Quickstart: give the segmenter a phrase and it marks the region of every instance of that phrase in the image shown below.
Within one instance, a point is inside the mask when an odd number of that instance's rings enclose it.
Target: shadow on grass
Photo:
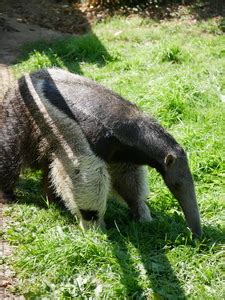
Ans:
[[[104,66],[107,62],[112,60],[112,58],[105,47],[95,34],[91,31],[83,35],[77,36],[71,36],[66,38],[60,39],[55,40],[50,42],[41,41],[30,44],[24,47],[24,54],[19,62],[26,62],[32,55],[33,57],[32,62],[36,69],[44,67],[65,67],[71,72],[79,74],[83,74],[81,66],[84,63],[95,64],[99,67]]]
[[[162,216],[161,222],[156,220],[150,224],[150,223],[141,224],[137,222],[129,221],[127,217],[127,210],[121,213],[121,211],[116,215],[115,219],[110,215],[115,213],[118,209],[118,204],[114,203],[110,203],[108,211],[109,216],[105,223],[110,223],[111,229],[108,230],[108,240],[112,243],[116,257],[120,265],[122,274],[121,281],[126,291],[126,297],[133,299],[147,299],[150,295],[155,297],[157,299],[185,299],[185,294],[180,282],[173,270],[169,261],[166,255],[166,235],[172,245],[176,243],[177,234],[172,232],[173,229],[168,225],[168,217]],[[144,290],[140,283],[144,277],[149,283]],[[133,255],[131,257],[131,251],[134,251]],[[135,257],[139,257],[140,258],[135,261]]]
[[[120,279],[121,283],[124,287],[123,294],[127,299],[147,299],[151,294],[157,299],[186,299],[185,292],[179,279],[175,273],[167,256],[167,251],[177,247],[185,245],[195,249],[195,253],[209,251],[214,244],[225,244],[225,229],[209,226],[203,228],[204,236],[199,242],[192,239],[190,233],[186,228],[185,222],[182,216],[174,215],[171,217],[159,210],[153,212],[155,221],[151,223],[142,224],[128,220],[128,209],[113,200],[109,200],[106,216],[107,232],[108,240],[112,247],[115,256],[121,268]],[[19,182],[19,203],[30,205],[35,205],[43,209],[48,209],[49,205],[40,194],[40,188],[41,172],[32,173],[27,172],[25,177]],[[68,224],[74,224],[74,218],[65,208],[61,203],[54,203],[62,215],[68,222]],[[144,288],[142,282],[142,277],[147,278],[148,284],[145,279]]]
[[[141,224],[127,220],[127,214],[120,207],[118,215],[118,206],[116,203],[110,203],[105,222],[110,224],[111,229],[108,230],[108,238],[114,248],[114,252],[120,265],[122,273],[121,281],[126,291],[126,297],[133,299],[146,299],[146,291],[157,299],[186,299],[185,292],[179,279],[175,273],[167,257],[167,251],[180,246],[186,245],[195,249],[196,253],[209,250],[216,243],[225,244],[225,229],[212,227],[203,227],[204,234],[202,240],[193,240],[182,216],[174,216],[170,217],[159,211],[155,212],[156,216],[155,221],[151,223]],[[144,291],[140,284],[143,276],[149,280],[149,286],[145,287]],[[135,260],[135,256],[139,256],[141,260]],[[136,251],[131,257],[130,251]]]
[[[43,187],[42,181],[43,177],[42,175],[42,171],[36,170],[36,171],[29,169],[27,169],[23,174],[20,179],[17,185],[16,194],[16,198],[19,204],[34,205],[42,209],[47,209],[52,205],[56,206],[61,212],[65,217],[74,222],[74,218],[70,213],[65,206],[63,202],[58,199],[57,198],[58,202],[53,203],[48,201],[44,192]]]
[[[129,220],[128,214],[128,210],[115,201],[110,200],[106,215],[106,223],[108,228],[107,232],[109,241],[112,246],[115,255],[121,268],[121,283],[124,288],[124,296],[135,299],[145,298],[145,291],[151,289],[156,297],[174,297],[178,295],[180,299],[185,299],[184,292],[178,279],[174,273],[169,261],[166,256],[165,243],[165,232],[173,229],[168,229],[170,223],[165,221],[161,222],[154,222],[151,224],[140,224]],[[18,185],[17,197],[19,203],[30,205],[35,205],[42,209],[49,209],[49,204],[41,195],[41,171],[33,172],[27,171],[21,179]],[[65,208],[62,203],[54,203],[61,213],[63,217],[67,219],[68,223],[74,223],[74,218]],[[133,260],[135,256],[130,253],[129,245],[133,245],[137,251],[136,255],[141,256],[141,263]],[[149,285],[144,290],[140,283],[141,279],[140,274],[148,277],[149,281]],[[169,238],[174,245],[177,237],[177,233],[173,231]],[[180,228],[185,227],[185,224],[177,226]],[[161,216],[162,220],[167,217]],[[182,217],[180,221],[182,224]]]

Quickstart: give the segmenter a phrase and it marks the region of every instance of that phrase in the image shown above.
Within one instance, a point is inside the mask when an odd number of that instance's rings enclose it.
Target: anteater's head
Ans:
[[[185,152],[181,148],[173,152],[167,154],[164,159],[163,173],[163,177],[166,184],[175,197],[178,201],[184,213],[187,223],[191,230],[196,236],[200,236],[202,233],[201,228],[199,211],[196,199],[195,189],[193,179],[188,165],[188,161]]]

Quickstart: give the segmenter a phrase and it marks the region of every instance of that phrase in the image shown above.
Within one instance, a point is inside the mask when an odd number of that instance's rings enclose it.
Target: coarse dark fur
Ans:
[[[17,178],[22,164],[26,161],[29,165],[35,161],[43,168],[56,168],[54,175],[60,178],[56,181],[50,179],[55,190],[62,198],[71,211],[77,214],[77,209],[72,210],[65,196],[66,190],[62,191],[55,185],[62,185],[59,171],[60,167],[54,158],[57,151],[57,158],[62,161],[62,165],[70,165],[70,159],[61,145],[64,142],[70,145],[78,161],[82,160],[84,156],[91,156],[94,161],[91,170],[95,172],[94,194],[101,185],[104,200],[109,191],[109,182],[96,174],[95,164],[104,163],[104,178],[106,178],[108,172],[111,179],[111,188],[127,202],[134,217],[140,220],[151,221],[150,213],[145,202],[148,191],[144,165],[148,165],[156,169],[162,176],[167,186],[178,200],[184,212],[188,225],[196,235],[201,235],[200,220],[193,182],[185,152],[182,148],[168,132],[153,119],[142,112],[135,106],[118,95],[88,79],[59,69],[46,69],[31,74],[27,77],[22,77],[18,82],[18,86],[13,89],[4,100],[1,116],[0,138],[3,146],[0,147],[0,175],[4,175],[0,181],[0,187],[3,193],[12,193]],[[99,213],[95,203],[90,195],[93,190],[89,191],[88,184],[84,193],[86,198],[84,207],[73,193],[73,201],[78,203],[78,216],[89,221],[98,219]],[[48,113],[51,117],[50,126],[46,120],[36,103],[41,101],[47,107]],[[52,121],[64,137],[62,142],[51,127]],[[72,181],[73,186],[76,187],[78,178],[82,178],[80,173]],[[66,170],[71,180],[71,171]],[[105,205],[100,215],[104,215]],[[90,166],[84,170],[90,172]],[[67,128],[64,123],[71,124]],[[11,164],[10,168],[5,166]]]

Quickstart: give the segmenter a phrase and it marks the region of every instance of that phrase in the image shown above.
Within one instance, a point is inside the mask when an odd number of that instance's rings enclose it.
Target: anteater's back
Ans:
[[[61,109],[68,113],[66,105],[73,109],[73,115],[77,111],[99,120],[110,128],[118,118],[121,122],[121,118],[134,118],[140,115],[139,109],[133,104],[127,101],[117,94],[106,88],[84,77],[70,73],[64,70],[58,69],[44,69],[30,75],[37,93],[41,93],[56,105],[61,105]]]
[[[106,154],[110,157],[113,151],[124,143],[133,146],[139,139],[139,126],[142,126],[139,121],[143,124],[144,117],[143,113],[136,106],[110,90],[86,78],[68,72],[60,69],[46,69],[34,73],[30,75],[32,82],[37,93],[42,97],[44,97],[69,117],[77,122],[84,132],[86,137],[95,153],[107,160]]]

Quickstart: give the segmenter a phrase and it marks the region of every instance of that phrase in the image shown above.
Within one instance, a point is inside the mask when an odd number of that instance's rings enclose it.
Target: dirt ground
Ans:
[[[64,36],[70,34],[81,34],[91,29],[90,23],[92,18],[90,14],[82,12],[74,3],[69,5],[67,1],[49,0],[32,0],[28,1],[24,0],[0,0],[0,64],[9,64],[13,63],[20,52],[21,46],[25,43],[33,41],[46,39],[48,40]]]
[[[86,13],[82,12],[75,4],[66,1],[52,0],[32,0],[28,1],[24,0],[0,0],[0,12],[4,18],[6,15],[11,18],[16,18],[18,22],[28,24],[33,24],[41,26],[50,29],[62,32],[73,33],[82,33],[86,31],[90,26],[87,17]]]

